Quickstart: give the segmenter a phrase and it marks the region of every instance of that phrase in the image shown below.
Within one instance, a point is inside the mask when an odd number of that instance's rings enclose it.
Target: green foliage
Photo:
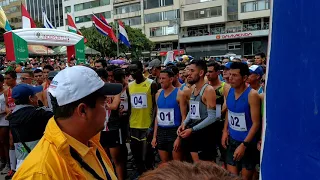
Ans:
[[[39,28],[44,28],[44,27],[43,23],[39,21],[35,21],[36,27]]]
[[[145,51],[150,51],[153,49],[154,45],[142,32],[140,29],[132,28],[129,26],[125,26],[125,28],[127,32],[129,40],[131,44],[131,48],[126,47],[126,46],[119,41],[119,49],[120,55],[124,56],[124,54],[130,52],[131,54],[131,58],[133,59],[137,59],[141,57],[142,57],[142,52]],[[88,46],[99,51],[104,56],[108,56],[110,57],[117,56],[117,45],[108,37],[106,37],[99,33],[93,25],[92,27],[86,28],[81,28],[80,30],[85,37],[86,37],[88,41],[86,44]],[[115,27],[113,23],[110,23],[111,26]],[[115,29],[114,27],[114,32],[116,35]]]

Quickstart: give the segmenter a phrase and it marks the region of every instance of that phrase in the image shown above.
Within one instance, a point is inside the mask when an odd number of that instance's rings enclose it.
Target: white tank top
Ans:
[[[6,107],[4,94],[2,93],[0,96],[0,126],[9,126],[9,121],[5,120],[6,113],[5,115],[5,112],[4,114],[5,110]]]
[[[50,99],[49,91],[46,91],[47,99],[48,108],[52,109],[51,98]]]

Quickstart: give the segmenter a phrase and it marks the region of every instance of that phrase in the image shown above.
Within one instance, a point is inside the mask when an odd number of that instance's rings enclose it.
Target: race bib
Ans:
[[[196,101],[190,100],[190,118],[193,119],[201,119],[200,115],[199,106],[199,101]]]
[[[124,111],[128,111],[128,101],[125,100],[127,99],[121,99],[120,106],[120,110]]]
[[[222,108],[221,104],[216,104],[216,116],[217,118],[221,118],[221,112]]]
[[[247,131],[246,121],[245,117],[245,113],[235,113],[229,110],[228,113],[228,120],[230,128],[234,129],[232,130],[241,131]]]
[[[139,109],[143,108],[147,108],[147,98],[146,94],[141,93],[139,94],[133,94],[131,97],[131,103],[133,108]]]
[[[157,117],[158,121],[158,125],[165,126],[171,126],[175,125],[174,122],[174,109],[172,108],[170,109],[158,109]]]

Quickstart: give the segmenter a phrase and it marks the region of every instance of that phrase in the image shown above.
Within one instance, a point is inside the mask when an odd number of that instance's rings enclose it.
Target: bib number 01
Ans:
[[[158,121],[158,125],[165,126],[170,126],[175,125],[174,122],[174,109],[165,109],[159,108],[161,109],[158,109],[157,117]]]

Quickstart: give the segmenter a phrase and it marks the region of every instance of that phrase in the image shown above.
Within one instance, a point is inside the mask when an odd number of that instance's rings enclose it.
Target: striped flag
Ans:
[[[96,15],[93,14],[92,16],[92,20],[94,25],[98,31],[99,32],[103,35],[105,36],[109,36],[114,42],[118,42],[117,38],[115,36],[111,26],[109,26],[107,22],[103,16],[101,14],[99,19]]]
[[[126,30],[125,30],[123,22],[120,20],[118,20],[119,28],[119,40],[121,40],[126,46],[130,48],[130,44]]]
[[[36,28],[36,25],[28,12],[24,5],[21,2],[21,6],[22,20],[22,26],[23,30],[25,28]]]
[[[81,30],[78,30],[71,16],[68,14],[67,17],[68,25],[67,25],[69,33],[70,32],[72,32],[77,34],[83,36],[81,32],[79,31]],[[86,44],[87,40],[84,36],[84,41]]]
[[[44,27],[50,29],[55,29],[55,28],[52,24],[47,17],[46,13],[44,8],[42,8],[42,12],[43,22]]]
[[[0,27],[4,29],[6,30],[4,31],[10,31],[12,30],[8,20],[7,19],[7,18],[4,11],[0,5]]]

